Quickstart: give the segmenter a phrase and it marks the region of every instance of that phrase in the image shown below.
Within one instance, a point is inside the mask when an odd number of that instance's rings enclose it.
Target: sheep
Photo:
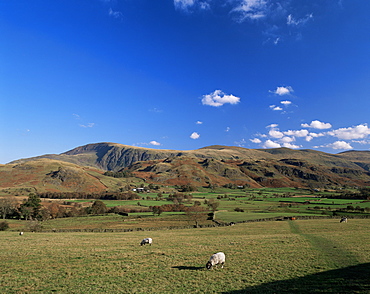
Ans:
[[[206,267],[208,270],[212,268],[214,266],[221,264],[221,268],[223,268],[225,261],[225,254],[223,252],[220,252],[213,254],[210,258],[206,265]]]
[[[19,235],[23,235],[23,232],[19,232]]]
[[[142,240],[140,244],[141,246],[147,244],[149,244],[151,247],[152,243],[152,238],[146,238]]]
[[[342,217],[340,221],[340,223],[345,222],[347,223],[347,217]]]

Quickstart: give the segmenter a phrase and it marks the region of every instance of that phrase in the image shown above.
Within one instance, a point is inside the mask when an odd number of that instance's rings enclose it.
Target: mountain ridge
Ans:
[[[48,154],[41,156],[17,160],[0,167],[0,171],[13,166],[13,171],[24,172],[27,168],[28,163],[37,162],[46,166],[53,162],[53,166],[60,166],[53,170],[49,168],[38,169],[43,175],[39,177],[45,183],[56,183],[60,185],[47,188],[57,190],[62,186],[68,190],[82,189],[89,186],[88,189],[99,190],[109,189],[109,185],[101,183],[110,182],[103,175],[106,170],[114,172],[127,171],[149,183],[165,185],[191,185],[197,187],[232,184],[253,187],[324,187],[349,185],[354,186],[363,186],[370,185],[370,151],[349,151],[336,154],[332,154],[310,149],[294,150],[288,148],[266,149],[249,149],[241,147],[216,145],[208,146],[193,150],[177,150],[155,149],[125,145],[116,143],[103,142],[80,146],[59,154]],[[74,174],[84,183],[76,186],[73,181]],[[10,185],[8,181],[0,186],[4,188]],[[102,185],[95,182],[97,177]],[[37,185],[37,181],[42,181],[36,179],[32,181]],[[23,178],[19,174],[14,178]],[[96,170],[92,178],[92,170]],[[56,180],[62,180],[61,184]],[[74,166],[64,166],[70,164]]]

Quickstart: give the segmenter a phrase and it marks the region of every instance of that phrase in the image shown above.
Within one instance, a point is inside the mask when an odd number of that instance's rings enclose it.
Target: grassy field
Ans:
[[[370,293],[370,220],[353,219],[346,223],[340,223],[334,219],[326,220],[304,220],[280,222],[264,222],[240,224],[230,227],[119,233],[26,233],[22,236],[13,231],[0,232],[0,293],[168,293],[363,293]],[[204,266],[210,255],[221,250],[226,254],[225,269],[206,270]],[[143,237],[153,237],[153,246],[138,246]]]

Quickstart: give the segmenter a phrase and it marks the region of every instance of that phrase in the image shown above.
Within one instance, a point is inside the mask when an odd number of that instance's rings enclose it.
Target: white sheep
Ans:
[[[20,232],[19,235],[23,235],[23,232]]]
[[[221,268],[223,268],[225,261],[225,254],[223,252],[220,252],[213,254],[210,258],[206,265],[206,268],[209,269],[210,269],[214,266],[221,264]]]
[[[140,244],[141,246],[147,244],[149,244],[151,247],[152,243],[152,238],[146,238],[142,240]]]

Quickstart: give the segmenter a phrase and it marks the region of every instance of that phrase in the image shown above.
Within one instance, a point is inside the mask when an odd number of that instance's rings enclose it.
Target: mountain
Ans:
[[[353,186],[363,186],[370,185],[370,151],[349,151],[337,154],[331,154],[313,150],[294,150],[286,148],[270,149],[250,149],[216,145],[188,151],[168,150],[161,150],[129,146],[113,143],[97,143],[78,147],[61,154],[51,154],[14,161],[0,167],[0,188],[29,186],[38,186],[40,190],[99,191],[110,189],[115,189],[120,185],[119,180],[104,176],[104,171],[128,171],[149,183],[168,185],[183,185],[202,186],[231,184],[236,185],[247,185],[251,187],[328,187],[348,185]],[[4,170],[11,170],[13,175],[4,180]]]

